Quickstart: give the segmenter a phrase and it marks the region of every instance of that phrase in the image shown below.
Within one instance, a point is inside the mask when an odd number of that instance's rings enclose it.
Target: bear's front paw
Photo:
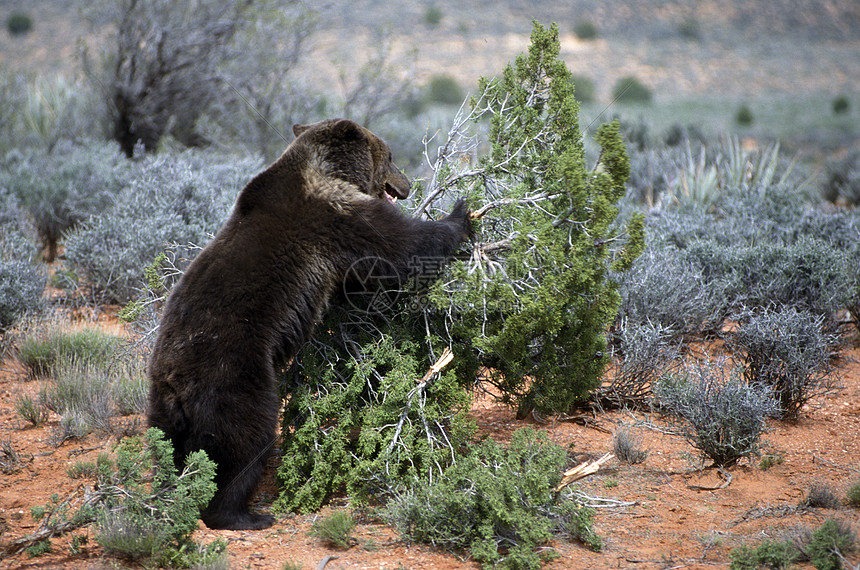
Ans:
[[[450,214],[446,216],[445,221],[454,227],[459,230],[464,239],[468,239],[473,236],[473,232],[470,215],[470,211],[464,198],[459,198],[455,204]]]

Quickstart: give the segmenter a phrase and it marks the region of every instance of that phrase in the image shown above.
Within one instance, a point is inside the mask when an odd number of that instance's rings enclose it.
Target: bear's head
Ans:
[[[306,149],[314,156],[308,156],[308,167],[321,169],[321,174],[343,180],[357,186],[363,193],[381,199],[385,198],[392,202],[408,197],[411,185],[408,179],[393,162],[391,150],[386,143],[372,132],[353,121],[346,119],[330,119],[311,124],[293,125],[293,132],[297,138],[293,145]]]

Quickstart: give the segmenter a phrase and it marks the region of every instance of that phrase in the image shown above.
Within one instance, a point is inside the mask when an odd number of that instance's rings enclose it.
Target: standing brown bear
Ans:
[[[267,455],[275,439],[280,403],[276,387],[276,370],[295,355],[350,269],[360,275],[372,272],[373,259],[385,261],[406,277],[416,258],[448,258],[471,233],[469,213],[462,200],[440,222],[408,218],[391,202],[408,195],[410,182],[394,165],[389,147],[373,133],[350,120],[340,119],[293,127],[296,138],[280,158],[241,189],[230,217],[208,246],[196,258],[168,296],[150,366],[149,424],[164,431],[173,444],[178,467],[189,453],[202,448],[217,465],[216,483],[219,490],[200,516],[208,527],[218,529],[262,529],[274,523],[273,517],[249,512],[248,502],[260,478]]]

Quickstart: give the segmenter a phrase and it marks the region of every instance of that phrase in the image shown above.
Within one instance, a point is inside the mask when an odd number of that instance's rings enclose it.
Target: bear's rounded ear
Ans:
[[[311,125],[303,124],[294,124],[292,128],[294,135],[297,137],[309,129]]]
[[[358,141],[364,139],[364,133],[362,127],[357,123],[348,119],[339,119],[332,127],[332,132],[340,139],[346,141]]]

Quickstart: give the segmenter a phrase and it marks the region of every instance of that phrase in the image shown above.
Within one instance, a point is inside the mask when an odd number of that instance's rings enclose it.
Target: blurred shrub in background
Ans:
[[[848,204],[856,206],[860,205],[860,150],[850,150],[840,157],[829,160],[825,166],[825,177],[822,188],[824,198],[832,202],[842,201]]]
[[[742,104],[737,110],[735,116],[735,120],[736,124],[742,127],[750,126],[754,123],[755,119],[752,111],[748,105]]]
[[[136,166],[136,174],[120,189],[112,203],[101,215],[89,217],[67,234],[64,266],[67,270],[65,286],[79,290],[87,300],[99,303],[124,303],[135,297],[142,287],[144,268],[172,243],[204,245],[225,220],[239,191],[260,167],[258,160],[227,157],[218,153],[202,151],[187,151],[180,154],[148,156]]]
[[[627,103],[649,103],[652,99],[652,93],[650,89],[634,76],[628,76],[618,79],[613,88],[612,94],[614,102]]]
[[[850,100],[845,95],[840,95],[833,99],[832,106],[833,113],[839,115],[844,114],[848,114],[850,111]]]
[[[16,198],[17,202],[33,223],[43,247],[45,260],[50,262],[56,259],[64,233],[81,221],[95,214],[103,214],[115,198],[116,194],[132,175],[134,165],[121,156],[115,144],[101,142],[90,142],[83,145],[65,145],[52,151],[34,148],[11,151],[3,158],[0,170],[0,185]]]
[[[24,211],[18,204],[16,198],[0,183],[0,353],[4,350],[3,334],[29,313],[35,313],[41,310],[44,304],[42,296],[45,287],[47,271],[38,262],[38,250],[35,244],[35,230],[28,222]]]
[[[429,82],[427,89],[427,97],[432,102],[441,103],[449,105],[459,105],[463,103],[464,97],[464,92],[462,88],[454,77],[447,75],[434,75]]]
[[[33,29],[33,22],[32,18],[28,13],[20,11],[13,11],[7,18],[6,23],[6,27],[9,33],[13,36],[22,36],[27,34]]]
[[[598,38],[598,28],[591,20],[582,20],[575,25],[573,31],[576,36],[581,40],[592,40]]]

